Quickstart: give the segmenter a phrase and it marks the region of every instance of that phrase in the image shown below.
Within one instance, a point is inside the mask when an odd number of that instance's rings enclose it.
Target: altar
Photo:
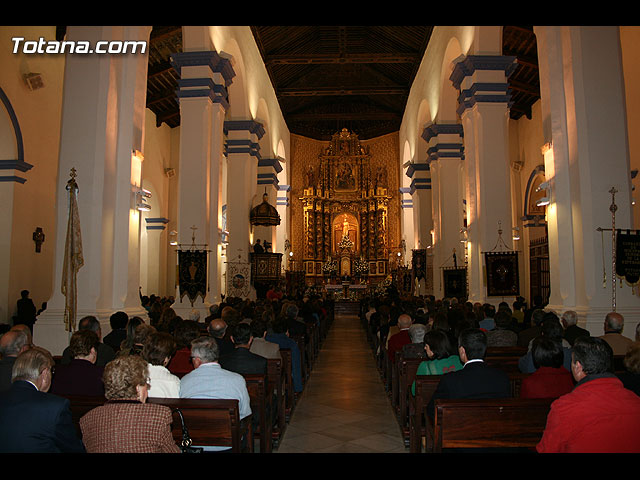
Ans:
[[[306,284],[327,283],[327,276],[367,278],[368,282],[374,284],[384,279],[389,273],[390,246],[399,243],[398,212],[390,211],[391,204],[396,205],[398,199],[390,192],[397,192],[397,176],[392,174],[393,184],[387,176],[386,160],[372,157],[369,147],[363,146],[355,133],[343,129],[332,137],[330,144],[318,156],[318,162],[310,162],[306,167],[301,198],[303,219],[302,244],[302,261]],[[354,282],[348,285],[330,286],[329,291],[341,289],[347,295],[367,288]],[[389,225],[392,217],[394,225]]]
[[[345,281],[335,284],[325,284],[324,288],[329,295],[335,300],[351,300],[358,301],[365,297],[370,286],[367,284],[353,283],[349,281]]]

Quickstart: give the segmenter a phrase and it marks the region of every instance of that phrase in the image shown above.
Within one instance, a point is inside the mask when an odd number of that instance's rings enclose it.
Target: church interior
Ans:
[[[2,27],[2,161],[3,231],[1,235],[0,322],[11,325],[20,291],[27,289],[37,305],[48,304],[38,321],[44,343],[65,344],[66,297],[61,292],[69,209],[68,181],[75,179],[84,264],[77,271],[76,316],[90,311],[105,320],[113,310],[139,311],[139,292],[176,297],[176,309],[205,308],[238,287],[243,295],[256,295],[247,270],[256,240],[265,240],[279,259],[259,270],[309,286],[336,285],[346,276],[355,287],[395,280],[412,295],[459,296],[472,302],[491,303],[540,296],[550,309],[578,311],[581,324],[595,334],[602,329],[602,316],[613,309],[626,315],[628,331],[636,327],[639,307],[637,287],[616,268],[612,228],[632,230],[638,222],[635,192],[638,156],[632,132],[636,124],[635,27],[407,26],[250,26]],[[208,251],[206,289],[193,303],[179,300],[176,250],[194,245]],[[143,41],[149,47],[144,53],[88,55],[28,51],[39,38],[47,42]],[[250,224],[250,212],[265,201],[278,221]]]
[[[41,311],[33,328],[33,342],[60,356],[79,318],[95,314],[107,335],[113,311],[142,316],[141,295],[174,297],[173,309],[185,319],[195,310],[203,317],[226,297],[261,298],[272,283],[289,292],[308,292],[354,302],[392,284],[404,297],[456,298],[467,303],[511,304],[521,296],[530,306],[539,299],[548,311],[577,311],[580,327],[602,336],[604,315],[613,310],[625,316],[624,333],[632,338],[640,319],[639,263],[635,251],[640,215],[635,184],[640,163],[640,115],[640,72],[637,48],[640,26],[451,26],[0,26],[0,225],[0,325],[13,326],[20,292],[26,290]],[[107,53],[59,52],[59,45],[79,45],[109,44]],[[147,48],[122,53],[127,43]]]

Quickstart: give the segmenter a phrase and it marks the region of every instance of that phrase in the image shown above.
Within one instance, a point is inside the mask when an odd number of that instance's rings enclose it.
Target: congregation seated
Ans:
[[[219,362],[219,352],[218,345],[213,337],[201,336],[191,342],[191,356],[193,360],[194,370],[182,377],[180,384],[180,398],[229,399],[237,399],[239,403],[239,411],[241,420],[251,414],[250,399],[244,378],[240,374],[223,369]]]
[[[640,453],[640,397],[624,387],[620,379],[612,373],[613,350],[607,342],[601,338],[581,336],[577,338],[573,346],[572,373],[576,383],[572,391],[556,399],[551,405],[543,435],[536,448],[539,453]]]
[[[190,359],[191,349],[191,341],[200,336],[200,327],[195,321],[185,320],[179,325],[174,334],[174,338],[177,345],[176,350],[169,363],[167,368],[173,375],[181,376],[193,370],[193,366]]]
[[[60,396],[49,393],[54,365],[54,360],[50,352],[40,347],[32,347],[20,353],[14,360],[10,389],[0,393],[0,453],[85,453],[85,448],[73,423],[69,400]]]
[[[149,376],[149,388],[148,393],[150,397],[171,398],[179,398],[180,388],[180,378],[170,372],[167,368],[176,346],[173,336],[165,332],[157,332],[151,334],[145,341],[141,354],[143,359],[148,362]]]
[[[146,341],[149,336],[157,331],[155,327],[144,323],[140,317],[133,317],[130,321],[131,324],[135,324],[137,318],[141,323],[136,326],[132,333],[122,342],[121,347],[118,353],[118,356],[125,355],[140,355]]]
[[[78,323],[78,330],[90,330],[96,333],[99,341],[97,349],[97,358],[95,364],[103,367],[116,356],[113,348],[102,341],[101,327],[98,319],[94,316],[84,316]],[[61,365],[65,365],[71,362],[72,356],[69,347],[66,347],[62,354],[60,362]]]
[[[224,307],[220,318],[212,319],[207,326],[207,330],[210,336],[215,339],[218,346],[220,356],[222,356],[233,351],[234,346],[229,337],[227,330],[230,323],[239,323],[240,320],[238,311],[232,307]]]
[[[428,360],[421,362],[416,371],[416,375],[442,375],[459,370],[463,368],[459,355],[451,344],[449,337],[443,330],[437,329],[433,329],[426,333],[424,339],[425,345],[424,349]],[[415,395],[415,380],[411,390],[413,395]]]
[[[267,341],[278,344],[281,349],[290,349],[292,361],[291,364],[292,378],[293,388],[294,392],[299,393],[303,391],[302,374],[301,353],[296,341],[289,337],[287,322],[286,318],[282,316],[278,316],[272,324],[272,332],[267,334],[265,338]]]
[[[574,382],[571,372],[563,366],[564,360],[564,353],[562,345],[559,341],[548,336],[539,336],[533,340],[531,352],[534,366],[536,370],[530,375],[522,379],[521,383],[520,394],[520,398],[556,398],[570,392],[574,386]]]
[[[624,326],[624,318],[619,312],[610,312],[605,316],[604,327],[604,335],[599,336],[611,346],[614,355],[625,355],[633,342],[631,338],[627,337],[622,334]]]
[[[124,355],[118,357],[105,366],[104,378],[106,403],[91,410],[80,419],[83,442],[88,453],[180,453],[180,449],[176,444],[172,435],[172,410],[166,406],[147,403],[149,370],[148,364],[140,355]]]
[[[401,350],[404,345],[411,343],[411,339],[409,335],[409,327],[413,324],[413,319],[407,314],[401,314],[397,321],[398,331],[389,337],[387,345],[387,353],[391,362],[395,364],[395,353]]]
[[[111,347],[115,352],[119,351],[121,343],[127,338],[127,332],[126,328],[129,321],[128,315],[125,312],[119,311],[114,313],[110,317],[110,322],[111,332],[104,337],[103,342]]]
[[[473,328],[461,332],[458,343],[458,353],[464,368],[443,375],[427,407],[427,414],[433,419],[435,410],[435,399],[447,399],[464,398],[468,399],[481,398],[507,398],[511,396],[511,387],[508,375],[503,371],[487,365],[484,361],[487,347],[486,333],[482,330]]]
[[[495,325],[494,329],[487,331],[487,347],[516,346],[518,341],[518,334],[511,330],[512,320],[512,315],[510,310],[500,309],[495,315],[494,319]]]
[[[276,343],[270,342],[266,340],[267,330],[267,323],[261,318],[252,320],[251,325],[251,332],[253,339],[250,348],[250,352],[259,355],[268,359],[281,359],[280,346]]]
[[[541,325],[540,336],[544,336],[553,339],[561,344],[564,358],[563,365],[566,370],[571,371],[571,348],[564,344],[565,340],[563,338],[563,329],[557,316],[550,312],[544,315],[544,319]],[[536,369],[533,360],[531,349],[529,349],[527,353],[518,360],[518,367],[521,372],[526,373],[533,373]]]
[[[50,392],[59,395],[77,395],[102,397],[104,393],[103,375],[104,367],[96,365],[97,351],[99,340],[95,332],[88,330],[78,330],[71,336],[69,348],[72,359],[67,365],[58,365],[53,376]]]
[[[424,337],[427,331],[427,327],[423,324],[415,323],[409,327],[408,331],[410,339],[410,343],[403,345],[401,350],[403,358],[426,358],[426,353],[425,348]]]
[[[19,354],[31,348],[29,337],[25,331],[21,330],[15,330],[11,329],[0,336],[0,391],[6,391],[11,387],[12,379],[12,372],[15,361]]]
[[[623,361],[625,371],[616,373],[618,377],[623,383],[624,387],[634,392],[640,396],[640,341],[635,341],[627,351]]]
[[[518,334],[518,346],[525,347],[529,347],[530,342],[541,333],[542,327],[542,323],[544,319],[545,312],[541,309],[535,309],[530,313],[530,317],[532,325],[522,330]],[[525,326],[527,323],[525,318],[525,320]]]
[[[572,310],[568,310],[562,314],[561,318],[561,322],[564,329],[563,337],[572,346],[576,339],[580,336],[591,336],[588,330],[582,328],[577,325],[578,317],[577,313]]]
[[[267,358],[251,352],[250,349],[253,339],[251,332],[251,325],[241,322],[232,330],[231,339],[234,344],[234,350],[220,358],[220,364],[224,369],[241,374],[267,374]]]

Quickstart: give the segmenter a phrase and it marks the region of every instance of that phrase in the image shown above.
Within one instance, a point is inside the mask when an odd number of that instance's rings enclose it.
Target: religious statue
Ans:
[[[343,223],[343,238],[348,236],[349,228],[349,224],[346,215],[345,215]]]
[[[307,176],[307,187],[310,188],[315,187],[316,184],[315,179],[315,175],[314,170],[312,165],[310,165],[308,169],[306,174]]]

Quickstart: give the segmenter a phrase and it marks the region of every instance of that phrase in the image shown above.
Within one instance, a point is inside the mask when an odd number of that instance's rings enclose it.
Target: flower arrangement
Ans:
[[[355,274],[359,275],[363,275],[368,273],[369,271],[369,262],[362,258],[355,260],[353,265]]]
[[[330,256],[329,259],[322,265],[322,269],[323,273],[328,274],[334,273],[337,272],[338,267],[337,262],[336,260],[332,260]]]
[[[350,249],[354,245],[353,243],[347,235],[342,236],[342,240],[338,243],[338,247],[342,249]]]

